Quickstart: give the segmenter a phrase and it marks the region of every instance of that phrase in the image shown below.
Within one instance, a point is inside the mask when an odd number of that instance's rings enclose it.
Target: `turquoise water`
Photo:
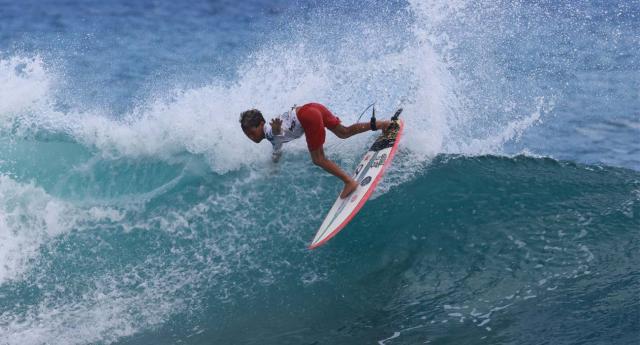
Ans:
[[[124,2],[0,1],[0,344],[636,344],[640,335],[640,140],[639,2],[588,2],[420,2],[198,2],[187,5],[158,1]],[[341,187],[338,181],[310,163],[304,141],[289,144],[279,164],[271,164],[269,144],[255,145],[244,137],[236,121],[240,110],[257,106],[270,116],[307,101],[324,102],[348,124],[373,100],[380,118],[403,106],[406,129],[399,151],[378,190],[350,225],[325,245],[313,251],[306,249]],[[343,142],[329,134],[326,154],[351,171],[375,137],[367,133]]]

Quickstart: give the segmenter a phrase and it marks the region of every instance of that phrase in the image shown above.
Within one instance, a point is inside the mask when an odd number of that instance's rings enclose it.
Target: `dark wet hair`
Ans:
[[[261,122],[266,122],[262,114],[259,110],[255,109],[251,109],[245,111],[241,113],[240,118],[240,122],[242,129],[254,128],[259,126]]]

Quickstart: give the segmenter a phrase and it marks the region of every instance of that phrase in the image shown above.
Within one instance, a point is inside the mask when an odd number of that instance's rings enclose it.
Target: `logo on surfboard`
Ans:
[[[386,153],[376,158],[376,159],[371,165],[371,167],[376,168],[382,165],[385,161],[387,157],[387,155]]]

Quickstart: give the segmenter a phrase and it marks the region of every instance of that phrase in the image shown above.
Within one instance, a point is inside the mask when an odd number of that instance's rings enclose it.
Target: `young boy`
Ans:
[[[340,119],[332,114],[324,105],[316,103],[309,103],[299,107],[294,107],[289,111],[272,119],[268,125],[259,110],[253,109],[242,112],[240,118],[241,127],[246,136],[258,144],[265,138],[270,141],[274,148],[272,159],[276,163],[281,154],[282,145],[285,143],[305,135],[312,162],[343,181],[345,185],[340,195],[341,198],[345,198],[357,189],[358,183],[333,162],[325,157],[323,147],[325,140],[325,127],[342,139],[370,130],[385,129],[389,126],[389,121],[372,121],[368,123],[359,123],[346,127],[342,126]]]

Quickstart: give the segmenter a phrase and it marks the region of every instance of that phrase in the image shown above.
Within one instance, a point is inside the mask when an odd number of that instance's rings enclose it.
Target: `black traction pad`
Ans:
[[[400,125],[398,120],[393,120],[389,126],[376,140],[371,146],[370,151],[376,152],[394,146],[397,135],[400,129]]]

